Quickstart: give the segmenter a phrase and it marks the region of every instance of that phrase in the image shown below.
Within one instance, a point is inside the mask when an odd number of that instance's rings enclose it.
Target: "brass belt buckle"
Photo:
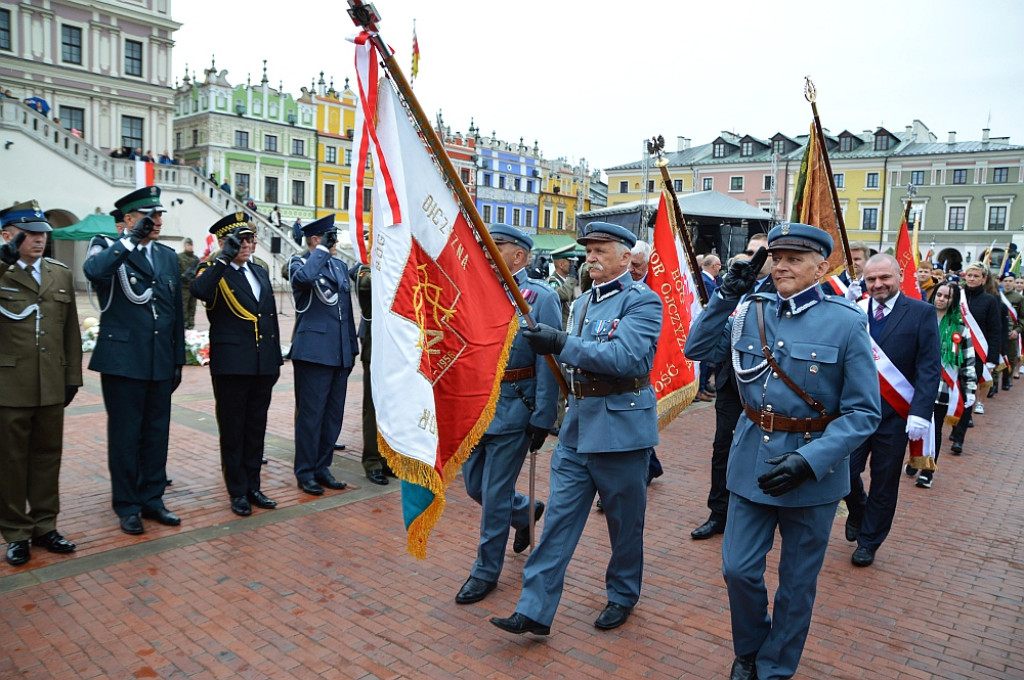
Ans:
[[[760,413],[760,426],[762,430],[772,434],[773,431],[775,412],[766,412],[762,410]]]

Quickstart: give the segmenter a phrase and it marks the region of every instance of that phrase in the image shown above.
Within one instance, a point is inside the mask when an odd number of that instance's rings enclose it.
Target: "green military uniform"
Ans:
[[[61,460],[64,410],[65,403],[82,383],[82,354],[72,273],[64,264],[48,258],[41,258],[32,265],[34,272],[28,270],[23,259],[13,263],[0,260],[0,386],[0,431],[3,441],[0,447],[0,531],[7,542],[27,541],[55,532],[59,503],[58,480]],[[51,231],[43,215],[33,203],[18,204],[0,214],[0,219],[8,236],[13,238],[11,226],[28,233]],[[68,542],[67,547],[53,552],[69,552],[75,547]]]
[[[185,328],[190,329],[194,328],[194,319],[196,307],[196,299],[189,293],[189,286],[195,277],[196,270],[200,259],[192,252],[183,251],[178,254],[178,260],[181,277]],[[185,243],[192,245],[191,239],[186,239]]]

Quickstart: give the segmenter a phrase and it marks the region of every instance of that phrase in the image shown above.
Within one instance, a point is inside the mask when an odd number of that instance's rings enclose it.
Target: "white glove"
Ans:
[[[930,425],[929,420],[913,415],[909,415],[907,422],[906,431],[910,440],[915,441],[922,440],[927,433]]]
[[[862,289],[859,281],[853,281],[849,285],[845,294],[846,299],[855,302],[859,301],[863,295]]]
[[[965,409],[968,409],[974,405],[976,400],[976,395],[973,393],[967,393],[965,397],[964,403]]]
[[[989,362],[985,362],[985,366],[990,372],[995,370],[996,366],[996,364]]]

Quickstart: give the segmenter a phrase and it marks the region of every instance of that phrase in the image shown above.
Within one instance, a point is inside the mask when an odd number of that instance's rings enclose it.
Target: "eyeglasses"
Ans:
[[[244,235],[240,237],[240,241],[244,243],[250,242],[254,242],[257,240],[256,239],[255,235],[249,234],[251,235]]]

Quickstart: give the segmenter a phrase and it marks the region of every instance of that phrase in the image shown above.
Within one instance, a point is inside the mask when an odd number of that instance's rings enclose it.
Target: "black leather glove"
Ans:
[[[337,244],[338,240],[338,235],[336,230],[332,230],[324,233],[322,237],[321,244],[322,245],[329,250]]]
[[[172,393],[177,389],[180,384],[182,380],[182,365],[175,365],[174,375],[172,379]]]
[[[542,355],[555,354],[560,353],[566,342],[568,335],[566,332],[538,322],[533,329],[526,328],[523,332],[528,343],[535,353]]]
[[[767,258],[768,254],[765,248],[761,247],[749,261],[739,260],[733,263],[724,277],[722,284],[718,289],[724,299],[729,300],[738,300],[744,295],[752,291],[758,277],[759,273]]]
[[[529,451],[532,452],[539,450],[548,436],[548,430],[543,428],[538,427],[532,424],[527,424],[527,430],[528,436],[530,440]]]
[[[239,254],[241,246],[241,242],[237,235],[233,232],[226,237],[222,247],[220,258],[221,259],[228,263],[232,262]]]
[[[67,407],[72,402],[78,391],[78,386],[69,386],[65,386],[65,394],[64,407]]]
[[[20,248],[26,237],[25,231],[21,231],[10,241],[4,243],[0,249],[0,260],[10,265],[16,264],[20,258]]]
[[[773,497],[778,497],[795,489],[812,476],[813,472],[809,464],[803,456],[795,452],[789,452],[766,460],[765,462],[774,466],[771,470],[758,478],[758,485],[764,492]]]
[[[133,244],[137,245],[143,240],[148,237],[155,227],[155,223],[150,216],[143,216],[133,227],[128,233],[129,238]]]

